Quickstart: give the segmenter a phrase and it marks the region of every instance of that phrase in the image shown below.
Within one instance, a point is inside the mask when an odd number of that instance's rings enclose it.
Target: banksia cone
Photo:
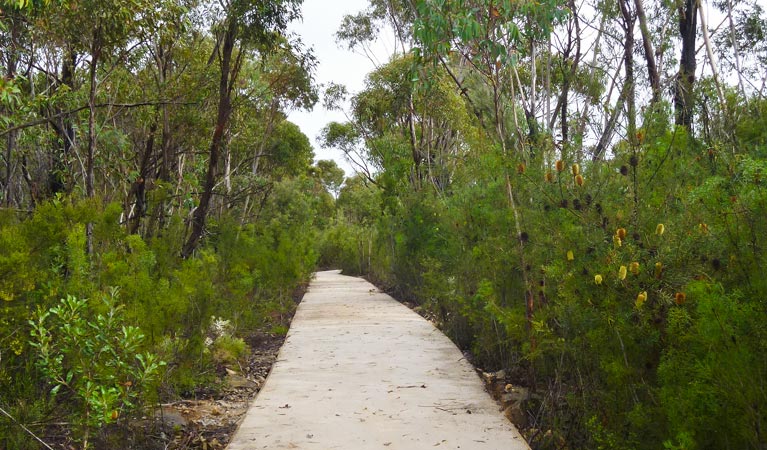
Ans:
[[[524,174],[526,169],[526,167],[524,163],[520,163],[517,168],[517,172],[520,174]]]
[[[574,259],[574,255],[572,250],[568,250],[566,256],[568,261],[573,261]]]
[[[618,278],[621,280],[625,280],[627,274],[627,270],[626,266],[622,265],[621,265],[619,269]]]
[[[665,230],[665,228],[664,224],[660,223],[656,226],[656,230],[655,233],[660,236],[664,234]]]
[[[575,179],[576,184],[580,187],[582,187],[584,183],[584,178],[580,174],[576,176]]]
[[[556,169],[558,172],[562,172],[564,169],[564,162],[561,160],[557,160],[555,164]]]
[[[683,305],[686,301],[686,294],[682,292],[677,292],[675,295],[675,303],[678,305]]]
[[[553,174],[551,172],[547,172],[545,175],[545,181],[548,182],[553,182]]]
[[[625,228],[618,228],[616,231],[616,235],[622,240],[626,238],[627,233]]]
[[[601,285],[603,280],[603,279],[602,275],[598,274],[596,276],[595,274],[594,280],[596,285]]]
[[[613,240],[615,247],[621,247],[622,245],[622,240],[618,235],[614,235],[613,238]]]
[[[639,293],[636,299],[635,304],[636,308],[641,308],[646,301],[647,299],[647,295],[646,291],[644,291]]]
[[[576,176],[580,174],[580,168],[578,163],[572,165],[572,172],[574,176]]]
[[[662,262],[656,262],[655,265],[655,269],[654,274],[657,279],[659,279],[661,278],[663,266]]]
[[[640,266],[638,262],[631,262],[630,265],[630,272],[634,275],[638,275],[639,273]]]

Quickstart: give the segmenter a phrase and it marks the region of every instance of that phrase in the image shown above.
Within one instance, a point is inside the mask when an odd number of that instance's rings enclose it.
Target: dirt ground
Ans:
[[[262,386],[276,358],[285,336],[262,333],[252,335],[246,340],[252,351],[245,366],[236,370],[226,368],[222,378],[223,388],[207,397],[194,400],[182,400],[162,405],[156,416],[156,430],[153,437],[165,444],[162,448],[181,450],[192,449],[215,450],[225,448],[241,421],[250,403],[255,397]]]

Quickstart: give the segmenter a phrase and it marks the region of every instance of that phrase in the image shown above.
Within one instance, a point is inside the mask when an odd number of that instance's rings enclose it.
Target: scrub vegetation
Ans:
[[[530,394],[523,404],[525,434],[534,449],[763,449],[767,444],[767,245],[767,98],[767,14],[759,1],[695,0],[371,0],[366,10],[345,18],[337,33],[339,44],[364,53],[381,32],[394,32],[397,47],[393,57],[368,75],[364,90],[349,94],[342,85],[317,86],[312,76],[317,62],[305,43],[285,31],[290,21],[300,18],[300,0],[234,0],[228,1],[0,0],[0,408],[0,448],[45,448],[49,443],[85,448],[116,448],[130,441],[120,437],[164,400],[191,396],[216,384],[219,368],[233,366],[249,352],[248,336],[257,331],[283,334],[295,305],[292,295],[320,266],[365,276],[421,308],[486,370],[500,371]],[[286,118],[290,110],[311,108],[322,98],[327,107],[343,110],[349,120],[326,125],[321,144],[342,149],[357,173],[348,179],[333,161],[316,161],[308,138]]]

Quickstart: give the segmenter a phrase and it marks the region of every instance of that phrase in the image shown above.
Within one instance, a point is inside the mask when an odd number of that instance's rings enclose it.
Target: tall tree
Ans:
[[[232,102],[235,92],[235,88],[244,59],[249,51],[270,52],[289,22],[299,17],[301,0],[233,0],[223,4],[225,19],[214,27],[217,43],[214,57],[218,60],[219,71],[218,103],[215,126],[208,153],[208,163],[199,204],[193,214],[190,233],[182,249],[182,256],[189,257],[197,247],[204,231],[206,219],[210,208],[219,169],[219,164],[227,130],[232,112]]]
[[[694,99],[693,92],[695,81],[695,73],[697,65],[696,56],[697,14],[698,0],[682,0],[677,8],[679,32],[681,40],[681,50],[680,65],[674,87],[674,101],[676,124],[683,126],[692,132]]]

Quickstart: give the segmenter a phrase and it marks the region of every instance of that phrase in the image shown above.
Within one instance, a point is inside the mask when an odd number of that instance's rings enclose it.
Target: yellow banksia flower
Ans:
[[[548,182],[553,182],[553,174],[551,172],[547,172],[545,175],[545,181]]]
[[[619,279],[621,280],[625,280],[627,273],[627,269],[625,265],[621,265],[619,269],[618,276]]]
[[[700,223],[699,226],[699,228],[702,234],[708,234],[709,230],[708,225],[704,223]]]
[[[575,183],[580,187],[582,187],[585,181],[582,175],[581,176],[580,174],[575,177]]]
[[[616,235],[622,240],[626,238],[627,232],[625,228],[618,228],[616,232]]]
[[[572,250],[568,250],[566,256],[568,261],[573,261],[574,259],[574,254]]]
[[[580,174],[580,168],[579,164],[576,163],[572,165],[572,172],[574,176],[576,176]]]
[[[646,301],[647,299],[647,292],[645,291],[641,291],[637,296],[635,303],[635,305],[637,309],[641,308]]]
[[[683,305],[686,301],[686,294],[683,292],[677,292],[674,297],[676,305]]]
[[[621,247],[622,245],[622,240],[618,235],[614,235],[613,238],[613,240],[615,247]]]
[[[556,169],[558,172],[562,172],[564,169],[564,162],[561,160],[557,160],[555,164]]]
[[[603,278],[601,274],[597,274],[596,276],[595,274],[594,280],[596,285],[601,285],[603,280]]]
[[[638,275],[639,273],[640,266],[638,262],[631,262],[629,267],[630,271],[633,275]]]
[[[656,230],[655,233],[660,236],[664,234],[665,230],[665,225],[661,223],[660,223],[656,226]]]
[[[655,269],[654,274],[657,279],[660,279],[662,274],[663,266],[662,262],[656,262],[655,265]]]

